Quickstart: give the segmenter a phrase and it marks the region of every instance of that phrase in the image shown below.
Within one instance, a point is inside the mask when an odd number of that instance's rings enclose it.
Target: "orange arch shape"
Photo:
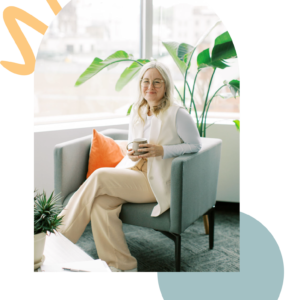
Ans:
[[[60,5],[57,0],[47,0],[48,3],[52,10],[55,15],[57,15],[61,10],[62,9]]]

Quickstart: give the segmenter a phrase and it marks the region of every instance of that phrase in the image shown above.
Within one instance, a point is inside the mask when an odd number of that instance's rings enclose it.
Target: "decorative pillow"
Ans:
[[[86,177],[87,179],[96,169],[104,167],[114,167],[122,160],[124,156],[120,147],[114,140],[99,133],[93,128],[93,137],[92,142],[89,159],[88,171]]]

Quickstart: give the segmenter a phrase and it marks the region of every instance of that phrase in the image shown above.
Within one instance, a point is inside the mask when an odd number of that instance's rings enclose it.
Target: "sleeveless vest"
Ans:
[[[170,208],[171,192],[171,165],[174,157],[165,159],[161,157],[149,157],[147,165],[147,177],[152,190],[158,203],[153,209],[151,216],[154,217],[158,216]],[[151,121],[150,136],[148,143],[159,145],[175,145],[183,142],[177,134],[176,125],[176,115],[178,110],[181,106],[177,104],[172,104],[168,109],[157,116],[154,115]],[[141,119],[138,123],[132,126],[132,139],[143,137],[143,131],[144,125]],[[126,155],[121,162],[115,168],[131,168],[136,165],[139,161],[133,163]]]

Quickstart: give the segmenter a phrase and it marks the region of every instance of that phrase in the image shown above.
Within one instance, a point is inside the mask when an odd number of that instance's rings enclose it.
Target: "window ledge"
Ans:
[[[123,118],[118,118],[110,119],[98,120],[86,121],[76,122],[62,123],[43,125],[35,125],[34,128],[34,132],[40,132],[55,131],[62,130],[75,129],[82,128],[97,127],[115,125],[124,125],[129,124],[129,117],[125,117]]]
[[[94,127],[103,127],[115,125],[125,125],[129,124],[129,117],[118,117],[120,118],[115,118],[99,120],[94,119],[86,121],[73,121],[61,123],[50,124],[38,125],[34,125],[34,132],[43,132],[63,130],[74,129]],[[214,113],[207,118],[207,124],[215,123],[215,125],[234,125],[233,120],[235,119],[239,119],[239,114],[235,113],[236,114],[218,113]],[[196,120],[194,116],[192,116],[195,122],[196,124]]]

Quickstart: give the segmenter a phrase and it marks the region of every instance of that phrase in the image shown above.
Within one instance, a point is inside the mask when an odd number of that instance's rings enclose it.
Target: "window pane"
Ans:
[[[174,41],[180,43],[187,43],[194,46],[200,38],[219,18],[211,9],[193,3],[200,3],[202,1],[186,1],[183,5],[182,1],[166,1],[153,0],[154,10],[153,14],[154,18],[153,31],[153,57],[169,66],[171,70],[175,84],[179,91],[183,91],[183,77],[178,68],[162,43],[166,41]],[[224,100],[220,97],[216,97],[212,102],[209,110],[210,114],[214,113],[215,116],[224,117],[223,113],[230,113],[230,118],[234,117],[235,113],[239,113],[239,97]],[[213,47],[215,38],[227,30],[222,23],[216,27],[198,47],[193,56],[190,71],[191,74],[188,79],[191,89],[193,85],[193,81],[197,71],[197,64],[196,59],[198,54],[205,49]],[[213,71],[212,68],[206,68],[199,73],[197,79],[195,87],[195,98],[197,110],[202,111],[203,105],[211,76]],[[210,91],[211,97],[218,88],[222,86],[224,80],[239,79],[239,74],[237,58],[230,61],[231,67],[223,70],[219,69],[216,70]],[[221,93],[230,93],[229,89],[223,88]],[[178,100],[180,99],[176,93]]]
[[[136,83],[132,82],[123,88],[121,92],[115,92],[115,85],[121,73],[130,63],[124,62],[108,70],[104,69],[94,77],[79,87],[74,86],[77,79],[97,56],[103,60],[116,51],[123,50],[139,59],[140,11],[139,1],[133,0],[126,1],[112,0],[108,1],[90,0],[73,0],[65,6],[52,23],[43,39],[37,56],[35,72],[35,124],[40,124],[62,122],[67,122],[71,119],[76,120],[113,118],[126,116],[127,109],[133,102],[132,96],[136,90]]]

